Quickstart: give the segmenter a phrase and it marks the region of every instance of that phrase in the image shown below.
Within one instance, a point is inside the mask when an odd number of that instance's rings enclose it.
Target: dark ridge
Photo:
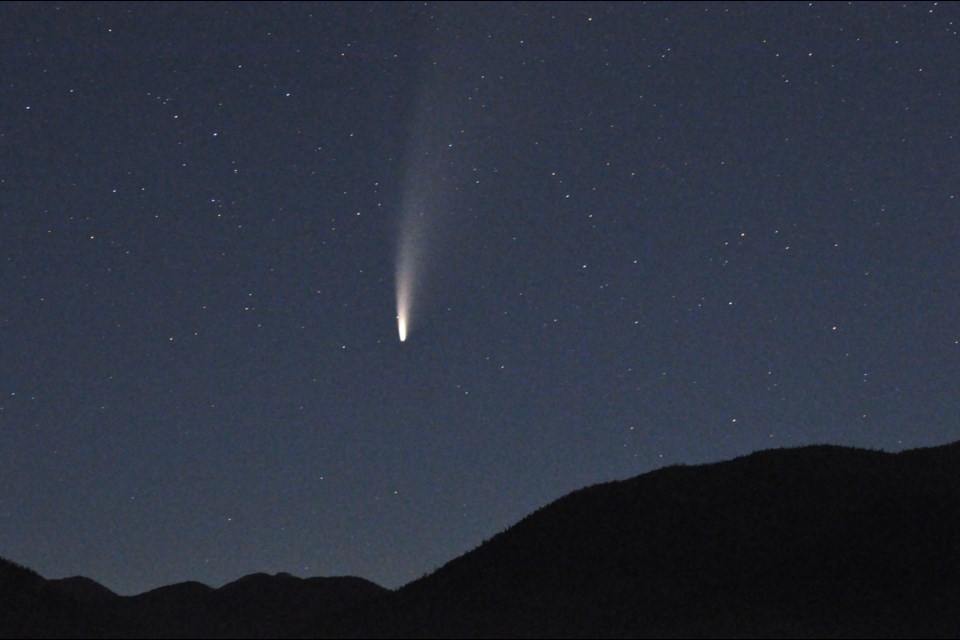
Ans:
[[[49,584],[66,595],[83,604],[103,604],[117,600],[121,597],[108,588],[89,578],[81,576],[76,576],[68,578],[49,580]]]
[[[0,637],[266,638],[271,637],[868,637],[960,638],[960,443],[894,454],[830,446],[763,451],[722,463],[664,468],[635,478],[580,489],[544,507],[439,570],[392,592],[360,578],[299,578],[286,574],[251,574],[216,590],[198,583],[181,583],[124,599],[82,577],[52,582],[15,563],[0,561]]]
[[[39,574],[29,568],[4,558],[0,557],[0,579],[4,584],[8,581],[27,580],[41,578]]]
[[[154,590],[122,601],[111,613],[125,636],[139,638],[266,638],[300,636],[327,622],[345,609],[391,593],[382,587],[361,578],[341,577],[303,579],[284,573],[273,575],[259,573],[246,576],[217,589],[198,583],[184,583]]]
[[[431,574],[400,589],[395,597],[354,615],[329,632],[336,635],[410,637],[772,637],[799,636],[958,637],[960,629],[960,487],[960,444],[896,454],[829,446],[757,452],[728,462],[692,467],[669,467],[628,480],[581,489],[532,514],[511,528]]]
[[[34,571],[14,562],[0,558],[0,637],[19,638],[63,637],[67,638],[99,636],[103,628],[102,622],[94,611],[89,610],[74,598],[59,589]]]
[[[198,597],[202,597],[214,591],[212,587],[196,581],[187,581],[183,582],[162,586],[140,594],[128,597],[130,601],[159,602],[174,602],[180,600],[187,600]]]

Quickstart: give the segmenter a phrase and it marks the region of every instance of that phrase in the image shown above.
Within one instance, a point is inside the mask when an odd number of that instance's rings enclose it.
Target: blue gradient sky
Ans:
[[[255,570],[305,576],[355,574],[394,588],[467,551],[545,503],[583,485],[636,475],[667,464],[715,461],[760,449],[820,442],[896,450],[956,441],[960,432],[960,120],[960,12],[954,4],[589,4],[542,4],[54,4],[0,4],[0,554],[54,578],[82,573],[125,595],[189,578],[217,586]],[[429,214],[414,328],[405,344],[397,340],[394,273],[404,209],[414,200]]]

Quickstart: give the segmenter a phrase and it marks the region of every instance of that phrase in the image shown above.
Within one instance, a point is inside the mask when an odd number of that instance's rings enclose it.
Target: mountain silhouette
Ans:
[[[12,562],[0,561],[0,637],[716,637],[960,637],[960,443],[894,454],[831,446],[764,451],[713,465],[668,467],[627,480],[601,484],[576,491],[543,508],[435,572],[392,592],[360,578],[298,578],[285,574],[253,574],[216,590],[196,582],[173,585],[132,597],[121,597],[87,579],[48,580]]]
[[[894,454],[827,446],[761,452],[726,462],[695,467],[673,466],[627,480],[594,486],[575,492],[538,511],[472,551],[326,631],[331,636],[454,637],[794,637],[798,636],[959,637],[960,625],[960,449],[960,444]]]
[[[246,576],[217,590],[193,581],[159,588],[124,600],[115,607],[113,620],[120,623],[125,635],[144,638],[185,638],[208,637],[245,638],[283,637],[307,633],[347,608],[390,593],[387,589],[361,578],[343,577],[302,579],[283,573],[272,576],[261,573]]]
[[[64,591],[57,588],[53,581],[45,580],[35,572],[14,562],[0,558],[0,638],[86,637],[98,635],[104,627],[96,612]]]
[[[97,605],[115,602],[120,598],[115,592],[91,579],[81,576],[52,580],[48,581],[55,589],[71,597],[81,603]]]

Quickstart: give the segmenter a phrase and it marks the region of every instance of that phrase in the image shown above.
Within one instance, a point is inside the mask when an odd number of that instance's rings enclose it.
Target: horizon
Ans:
[[[254,571],[216,585],[190,579],[156,586],[139,593],[124,594],[116,591],[109,586],[89,576],[80,574],[60,577],[40,576],[48,580],[69,580],[78,578],[90,580],[119,596],[127,598],[145,594],[155,590],[185,584],[200,584],[213,590],[217,590],[250,577],[258,575],[265,575],[272,578],[287,576],[300,580],[334,578],[359,578],[393,592],[434,573],[452,561],[477,549],[495,536],[510,531],[519,521],[511,524],[505,529],[489,536],[476,546],[463,552],[420,576],[406,583],[393,587],[382,585],[364,576],[354,575],[333,575],[311,576],[298,575],[287,571]],[[758,453],[827,447],[893,455],[901,453],[960,445],[960,439],[940,444],[909,449],[893,450],[875,449],[823,443],[815,443],[788,447],[782,446],[769,449],[760,449],[731,458],[721,460],[689,465],[682,463],[674,463],[655,468],[633,477],[606,481],[574,489],[572,493],[608,484],[633,480],[659,471],[676,467],[698,467],[719,465],[750,457]],[[531,511],[525,518],[569,495],[568,492]],[[36,573],[32,568],[23,565],[9,558],[3,559],[23,569]]]

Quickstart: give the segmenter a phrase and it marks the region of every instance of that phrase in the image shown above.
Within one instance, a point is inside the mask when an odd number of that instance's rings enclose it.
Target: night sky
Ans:
[[[393,588],[432,570],[570,490],[679,463],[700,464],[770,448],[826,442],[894,451],[955,441],[960,432],[960,8],[952,4],[588,4],[0,4],[0,554],[50,577],[84,574],[125,595],[188,579],[219,586],[253,571],[362,576]],[[398,340],[397,270],[410,297],[408,338]]]

